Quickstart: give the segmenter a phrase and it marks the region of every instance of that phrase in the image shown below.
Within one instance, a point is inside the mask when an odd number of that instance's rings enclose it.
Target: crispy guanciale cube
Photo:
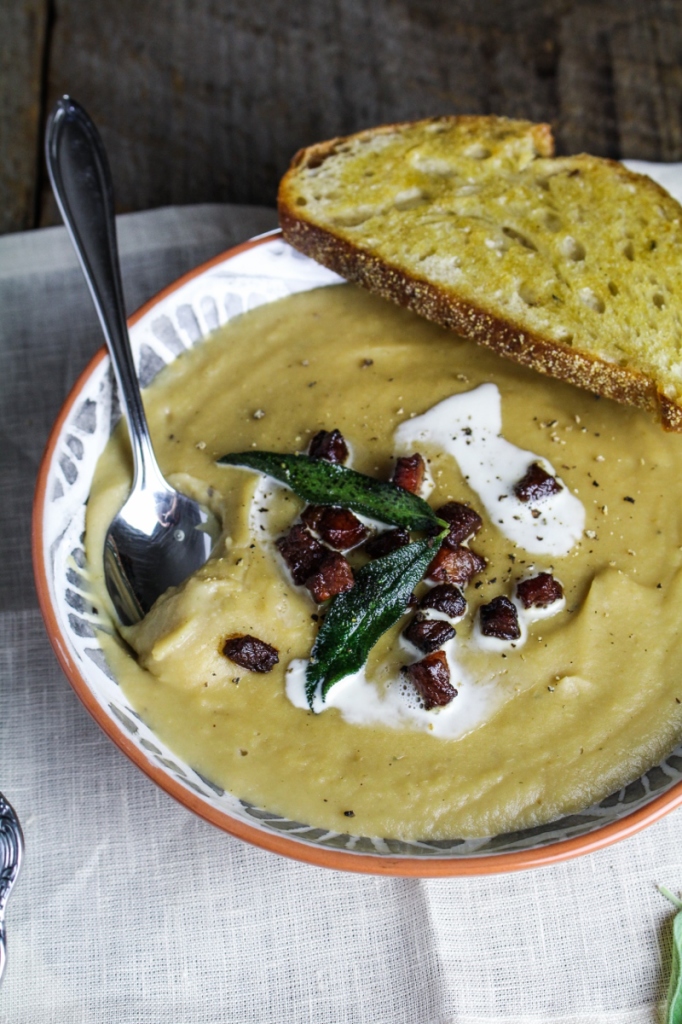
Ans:
[[[451,685],[449,668],[445,654],[441,651],[435,651],[417,663],[407,666],[406,673],[421,696],[427,710],[446,705],[457,696],[457,690]]]
[[[309,456],[315,459],[320,459],[337,464],[343,464],[348,457],[349,453],[347,445],[342,435],[338,429],[330,431],[321,430],[312,437],[309,447]]]
[[[425,473],[425,461],[419,452],[412,455],[398,458],[395,467],[392,478],[392,482],[396,485],[412,493],[418,494],[423,484]]]
[[[306,526],[311,530],[315,531],[322,540],[337,550],[346,550],[354,547],[361,543],[369,534],[369,530],[350,510],[334,506],[320,506],[310,505],[304,511],[301,517]]]
[[[335,552],[330,552],[324,559],[318,569],[305,581],[305,585],[317,603],[322,603],[337,595],[351,590],[354,584],[354,578],[351,566],[342,554]]]
[[[537,463],[532,463],[525,475],[514,487],[514,492],[519,500],[525,503],[531,503],[540,502],[546,499],[562,490],[562,486],[555,477],[550,474]]]
[[[447,503],[436,510],[435,514],[440,518],[448,522],[450,528],[448,536],[444,539],[444,545],[451,548],[455,548],[476,534],[482,525],[482,518],[474,509],[466,505],[453,501]]]
[[[525,608],[544,608],[563,598],[563,587],[550,573],[543,572],[534,577],[520,581],[516,586],[517,595]]]
[[[396,529],[387,530],[378,534],[366,542],[364,546],[364,551],[372,558],[377,558],[388,554],[410,543],[410,535],[407,529],[401,528],[394,528]]]
[[[277,649],[254,636],[247,634],[227,638],[223,648],[223,653],[227,658],[248,671],[258,673],[269,673],[279,660]]]
[[[426,619],[416,615],[403,632],[403,636],[425,654],[431,653],[441,647],[456,635],[455,629],[447,622],[437,619]]]
[[[459,546],[451,549],[442,545],[429,566],[426,574],[427,578],[437,582],[446,582],[465,587],[475,575],[483,571],[486,565],[485,559],[467,547]]]
[[[481,606],[479,610],[481,632],[486,636],[508,641],[520,639],[521,634],[517,610],[514,604],[505,596],[497,596],[490,602]]]
[[[461,618],[466,613],[467,602],[458,587],[452,584],[444,583],[434,587],[427,592],[419,603],[421,609],[431,609],[439,611],[451,618]]]
[[[278,539],[276,544],[290,572],[295,583],[302,584],[317,570],[328,553],[328,549],[323,546],[302,524],[295,524],[287,535]]]

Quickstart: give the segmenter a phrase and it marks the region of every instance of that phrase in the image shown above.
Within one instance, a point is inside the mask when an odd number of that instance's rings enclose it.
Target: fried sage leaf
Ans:
[[[364,664],[371,649],[379,639],[405,612],[413,590],[422,578],[429,564],[443,539],[443,533],[434,539],[417,541],[366,564],[357,574],[353,589],[332,599],[323,624],[318,634],[306,673],[306,696],[310,707],[318,691],[323,700],[331,687],[343,678],[360,670]]]
[[[420,531],[432,530],[443,525],[428,504],[421,498],[393,484],[380,481],[337,464],[303,455],[289,455],[258,451],[227,454],[218,460],[220,464],[250,468],[270,476],[287,485],[300,497],[314,505],[339,506],[349,509],[384,523]]]
[[[666,1024],[682,1024],[682,901],[676,897],[664,886],[658,886],[660,892],[665,896],[679,909],[673,921],[673,940],[671,973],[667,996],[667,1004],[665,1020]]]

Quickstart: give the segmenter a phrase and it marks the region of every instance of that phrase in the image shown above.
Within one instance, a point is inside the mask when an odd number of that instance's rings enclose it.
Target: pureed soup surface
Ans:
[[[131,703],[162,739],[203,776],[260,807],[321,828],[362,835],[425,839],[492,835],[545,822],[586,807],[631,781],[670,751],[682,734],[682,537],[682,436],[666,434],[647,415],[528,371],[346,284],[319,289],[261,307],[232,322],[163,371],[144,396],[160,467],[173,483],[212,505],[222,516],[225,534],[216,556],[182,587],[163,596],[140,625],[122,631],[139,656],[137,660],[105,635],[106,653]],[[379,713],[362,714],[336,705],[318,713],[294,705],[285,692],[289,662],[310,657],[320,611],[305,588],[294,586],[274,553],[273,538],[287,531],[305,505],[292,493],[247,470],[216,465],[220,455],[254,448],[287,453],[304,452],[314,432],[338,428],[350,444],[354,470],[390,480],[395,455],[418,450],[429,460],[432,508],[452,499],[469,503],[483,515],[484,526],[470,544],[488,563],[466,590],[469,610],[452,642],[457,697],[448,708],[404,717],[383,713],[407,657],[399,636],[410,617],[401,619],[372,650],[365,675]],[[500,389],[503,438],[545,460],[585,509],[584,527],[566,555],[531,554],[500,532],[451,455],[425,441],[397,452],[394,432],[444,400],[485,384]],[[470,638],[477,608],[499,594],[512,596],[515,579],[549,570],[563,584],[567,605],[557,614],[529,625],[525,643],[487,651]],[[131,470],[126,428],[119,426],[99,461],[88,506],[87,553],[100,599],[109,607],[102,576],[103,534],[130,487]],[[279,662],[268,674],[249,673],[221,653],[226,636],[249,633],[278,648]],[[329,692],[343,695],[344,681]]]

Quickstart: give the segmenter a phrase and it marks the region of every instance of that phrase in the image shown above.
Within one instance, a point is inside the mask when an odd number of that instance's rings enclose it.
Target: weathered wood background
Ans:
[[[675,0],[286,0],[0,0],[0,233],[58,222],[42,162],[42,135],[47,112],[60,93],[69,92],[86,106],[99,125],[110,155],[120,211],[172,204],[219,201],[273,204],[278,180],[298,146],[386,121],[445,113],[493,112],[553,122],[561,152],[589,151],[609,156],[664,160],[682,160],[682,2]]]

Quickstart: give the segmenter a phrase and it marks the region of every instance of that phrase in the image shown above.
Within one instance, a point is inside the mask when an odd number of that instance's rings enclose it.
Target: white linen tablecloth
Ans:
[[[29,521],[34,477],[50,426],[79,371],[101,343],[96,318],[64,229],[56,228],[0,238],[0,788],[14,804],[26,833],[25,865],[8,906],[9,961],[0,996],[1,1024],[418,1024],[646,1024],[659,1021],[670,963],[672,907],[656,890],[656,883],[682,889],[682,811],[678,811],[626,842],[556,867],[482,878],[422,881],[358,876],[306,866],[248,846],[198,819],[157,788],[114,747],[82,708],[55,661],[37,609],[30,566]],[[120,244],[129,311],[194,264],[275,223],[274,211],[232,205],[164,209],[119,218]],[[681,175],[667,166],[667,186],[676,189]]]

